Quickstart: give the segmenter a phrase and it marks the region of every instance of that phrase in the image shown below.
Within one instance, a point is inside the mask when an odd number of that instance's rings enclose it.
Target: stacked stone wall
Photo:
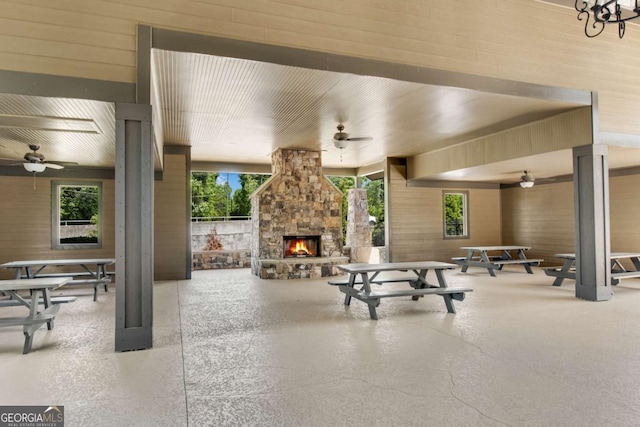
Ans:
[[[282,149],[277,149],[272,156],[272,177],[252,195],[252,273],[261,277],[261,260],[275,261],[284,259],[283,248],[283,236],[320,236],[320,257],[342,257],[342,193],[322,174],[321,153],[317,151]],[[313,261],[322,264],[322,259]],[[320,268],[320,272],[328,270]]]

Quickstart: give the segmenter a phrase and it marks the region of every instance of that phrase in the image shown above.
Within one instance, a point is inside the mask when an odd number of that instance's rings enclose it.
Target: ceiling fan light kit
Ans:
[[[23,163],[24,168],[29,172],[34,172],[34,173],[38,172],[42,172],[46,169],[46,165],[42,163],[37,163],[25,162],[27,163]]]
[[[339,149],[347,148],[348,142],[346,139],[342,140],[334,139],[333,142],[334,146]]]
[[[535,178],[528,172],[530,171],[525,170],[523,175],[521,177],[520,186],[523,188],[530,188],[534,186]]]

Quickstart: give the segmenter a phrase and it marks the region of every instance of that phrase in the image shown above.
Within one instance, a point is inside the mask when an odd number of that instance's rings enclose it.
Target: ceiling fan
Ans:
[[[374,139],[371,137],[349,137],[348,133],[344,132],[344,126],[340,123],[337,127],[338,132],[333,135],[333,143],[336,148],[341,149],[345,148],[348,144],[348,142],[359,141],[368,141]]]
[[[524,170],[524,175],[521,176],[520,185],[523,188],[529,188],[533,187],[535,180],[535,179],[530,173],[528,170]]]
[[[47,168],[58,169],[62,169],[65,167],[60,164],[47,162],[44,156],[40,153],[37,153],[41,146],[34,144],[29,144],[30,152],[28,152],[23,156],[24,162],[20,163],[16,163],[14,159],[1,159],[6,163],[7,161],[14,162],[7,165],[12,166],[22,165],[28,172],[38,173],[36,172],[43,172]],[[64,162],[68,164],[72,162]]]

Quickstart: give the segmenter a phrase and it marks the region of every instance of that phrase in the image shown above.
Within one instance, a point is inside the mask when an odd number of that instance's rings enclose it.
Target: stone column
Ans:
[[[357,188],[348,190],[347,234],[346,232],[346,246],[350,247],[350,262],[368,262],[370,257],[372,247],[371,238],[371,231],[369,223],[369,218],[367,194],[367,189]]]

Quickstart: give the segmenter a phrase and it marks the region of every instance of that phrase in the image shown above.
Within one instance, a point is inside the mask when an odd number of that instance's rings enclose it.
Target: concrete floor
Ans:
[[[451,270],[447,276],[450,285],[473,287],[464,302],[456,302],[458,314],[447,314],[442,298],[432,295],[415,302],[407,298],[384,299],[378,310],[379,321],[369,320],[367,306],[357,300],[345,309],[342,294],[322,280],[265,281],[251,276],[248,270],[195,272],[191,281],[157,282],[154,293],[154,349],[114,354],[114,292],[101,293],[98,303],[91,300],[91,290],[74,288],[57,294],[82,294],[75,303],[62,306],[53,331],[38,330],[31,354],[21,355],[23,340],[20,327],[0,328],[0,405],[65,405],[66,426],[234,426],[238,425],[321,426],[640,426],[640,280],[625,280],[616,289],[612,301],[596,303],[575,299],[572,280],[559,289],[539,270],[531,276],[515,265],[492,278],[484,270],[470,269],[470,275]],[[3,308],[2,316],[16,315],[22,307]]]

